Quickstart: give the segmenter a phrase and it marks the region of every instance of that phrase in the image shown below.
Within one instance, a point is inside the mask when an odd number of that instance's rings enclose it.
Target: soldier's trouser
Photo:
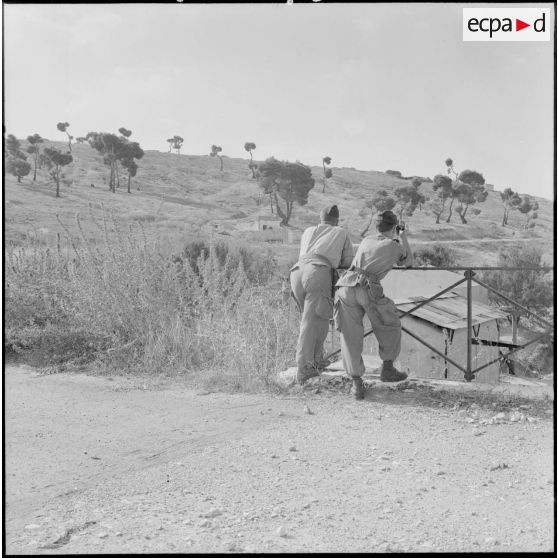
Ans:
[[[372,294],[368,288],[358,285],[351,287],[339,287],[336,294],[335,307],[335,321],[336,327],[340,332],[340,340],[342,360],[344,368],[351,377],[364,375],[365,368],[362,356],[364,331],[363,324],[363,318],[366,313],[370,321],[379,346],[379,355],[382,360],[395,360],[399,354],[401,345],[401,324],[396,307],[392,300],[384,296],[380,286],[377,286],[376,294]]]
[[[319,365],[323,358],[323,345],[328,333],[329,320],[333,317],[333,301],[331,297],[331,267],[310,263],[306,263],[291,271],[290,280],[293,295],[302,313],[296,353],[296,360],[297,366],[300,371]]]

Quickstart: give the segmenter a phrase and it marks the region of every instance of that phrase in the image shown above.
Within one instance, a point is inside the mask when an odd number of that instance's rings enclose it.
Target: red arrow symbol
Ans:
[[[530,24],[526,23],[525,22],[521,20],[516,18],[516,31],[519,31],[526,28],[530,26]]]

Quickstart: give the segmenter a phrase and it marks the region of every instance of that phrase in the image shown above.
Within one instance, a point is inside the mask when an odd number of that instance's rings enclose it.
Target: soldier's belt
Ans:
[[[332,264],[328,259],[323,256],[316,254],[308,254],[301,257],[298,261],[293,267],[304,264],[309,263],[317,263],[327,265],[327,267],[332,268]]]
[[[348,271],[352,271],[357,273],[361,275],[370,283],[381,285],[380,281],[377,275],[372,273],[367,272],[364,270],[356,266],[351,265],[348,270]]]

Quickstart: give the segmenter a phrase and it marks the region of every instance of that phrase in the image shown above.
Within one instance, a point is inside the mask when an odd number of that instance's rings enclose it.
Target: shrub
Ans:
[[[540,248],[521,244],[519,245],[502,247],[499,252],[497,266],[506,268],[520,268],[512,271],[487,271],[479,274],[480,279],[510,299],[533,312],[549,319],[553,318],[554,287],[552,277],[550,272],[535,269],[543,266],[543,254]],[[513,308],[504,300],[494,293],[490,293],[490,298],[494,303],[518,312],[518,317],[523,319],[524,313],[519,309]],[[529,316],[525,314],[525,320],[529,321]]]
[[[414,265],[419,266],[424,266],[431,265],[435,267],[450,267],[456,264],[456,254],[452,249],[448,248],[441,244],[435,243],[433,245],[418,249],[414,251]]]
[[[519,351],[511,358],[520,364],[521,367],[524,371],[525,375],[537,377],[541,375],[552,374],[554,369],[554,358],[555,352],[553,340],[549,340],[534,344],[524,349]]]
[[[220,265],[225,266],[228,257],[229,261],[227,270],[230,280],[241,264],[250,282],[256,284],[264,284],[269,282],[277,268],[277,263],[273,253],[269,250],[263,254],[247,248],[245,246],[219,240],[212,244],[216,256]],[[174,256],[175,263],[180,264],[187,260],[194,273],[199,274],[198,260],[201,256],[205,261],[209,257],[211,244],[207,240],[195,240],[188,243],[179,255]]]
[[[511,300],[551,323],[554,319],[554,284],[551,272],[535,269],[544,265],[542,252],[538,247],[523,245],[502,247],[498,256],[497,266],[504,268],[520,268],[512,270],[485,271],[478,274],[478,278]],[[517,353],[514,358],[520,362],[527,371],[549,372],[554,369],[553,362],[554,348],[551,336],[538,343],[533,344]],[[489,292],[489,299],[492,303],[502,307],[505,311],[516,316],[515,326],[518,327],[520,322],[533,333],[543,331],[546,327],[521,309],[513,305],[493,292]]]

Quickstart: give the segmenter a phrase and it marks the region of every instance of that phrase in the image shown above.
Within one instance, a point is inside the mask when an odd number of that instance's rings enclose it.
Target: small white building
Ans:
[[[279,230],[282,220],[281,218],[275,215],[258,215],[254,221],[254,230],[262,231],[267,230]]]
[[[463,367],[467,366],[467,315],[466,282],[416,310],[412,314],[402,318],[402,326]],[[393,269],[382,282],[385,295],[392,299],[400,311],[410,310],[422,300],[426,300],[463,278],[464,274],[438,270],[432,271]],[[487,304],[487,290],[472,282],[472,316],[473,336],[479,340],[479,344],[472,344],[472,369],[499,358],[501,346],[485,344],[500,342],[500,328],[499,321],[507,317],[504,312]],[[401,370],[405,371],[412,377],[464,380],[464,372],[456,367],[444,357],[436,353],[406,332],[402,332],[402,348],[397,363]],[[497,361],[475,374],[474,382],[495,383],[499,382],[500,362]],[[367,344],[371,349],[372,354],[378,355],[377,341],[371,336],[373,340]]]
[[[257,214],[259,215],[246,217],[235,222],[235,226],[238,230],[249,231],[278,231],[282,228],[281,225],[282,218],[272,214],[265,215]]]
[[[251,235],[254,239],[272,242],[281,242],[287,244],[294,244],[300,241],[303,232],[299,229],[291,226],[281,226],[282,219],[274,214],[269,214],[265,215],[257,214],[259,215],[247,217],[239,220],[235,223],[236,230],[254,233]]]

